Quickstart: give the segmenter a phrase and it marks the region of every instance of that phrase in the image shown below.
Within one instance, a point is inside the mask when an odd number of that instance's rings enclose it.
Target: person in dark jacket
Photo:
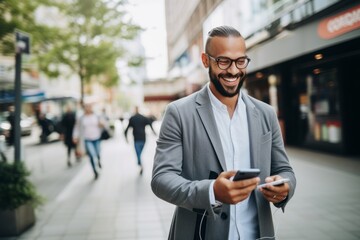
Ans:
[[[146,140],[146,131],[145,133],[146,126],[150,126],[150,127],[155,135],[156,135],[156,133],[153,128],[152,124],[153,120],[140,114],[138,106],[136,106],[135,109],[135,113],[129,120],[128,126],[125,130],[125,135],[126,141],[128,141],[127,136],[127,135],[129,128],[132,128],[134,140],[134,144],[135,150],[137,157],[137,162],[140,169],[140,174],[142,174],[143,170],[143,168],[141,158],[141,154],[143,150]]]
[[[14,106],[9,106],[8,111],[9,109],[9,116],[8,114],[7,120],[10,124],[10,126],[11,126],[8,134],[7,141],[8,146],[10,146],[14,145],[15,137],[15,110]]]
[[[76,144],[73,141],[73,130],[75,125],[76,119],[76,114],[72,109],[71,107],[68,107],[62,118],[61,122],[62,134],[62,138],[67,148],[67,164],[70,168],[71,164],[71,153],[73,149],[75,153]]]

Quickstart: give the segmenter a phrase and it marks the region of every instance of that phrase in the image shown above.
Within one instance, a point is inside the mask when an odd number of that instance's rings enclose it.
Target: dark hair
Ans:
[[[210,42],[213,37],[227,37],[231,36],[236,37],[242,37],[242,36],[239,31],[234,28],[230,26],[220,26],[212,29],[208,32],[208,38],[206,42],[205,49],[205,50],[207,53],[209,49],[208,48]]]

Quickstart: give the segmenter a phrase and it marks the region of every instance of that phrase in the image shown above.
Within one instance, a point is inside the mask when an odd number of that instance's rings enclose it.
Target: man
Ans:
[[[153,176],[151,185],[154,193],[160,198],[177,206],[170,230],[169,239],[207,239],[251,240],[260,239],[275,239],[270,202],[282,210],[294,194],[296,179],[286,154],[276,114],[272,107],[249,96],[240,90],[246,75],[246,68],[250,60],[246,54],[245,41],[236,29],[226,26],[222,26],[213,29],[209,32],[205,50],[201,57],[204,67],[209,69],[210,83],[201,90],[189,96],[169,104],[166,111],[161,128],[154,161]],[[241,168],[257,168],[261,170],[260,176],[245,180],[232,181],[231,177]],[[283,178],[289,178],[290,182],[277,186],[255,189],[260,182],[271,182]]]
[[[128,141],[127,139],[127,135],[129,128],[132,128],[133,132],[134,142],[135,151],[137,156],[137,162],[140,169],[140,176],[143,172],[143,168],[141,159],[141,155],[146,141],[146,134],[145,129],[147,125],[151,128],[154,134],[156,135],[156,133],[153,128],[151,119],[144,116],[139,113],[139,109],[137,105],[135,108],[135,113],[129,120],[128,126],[127,127],[124,132],[126,141]]]

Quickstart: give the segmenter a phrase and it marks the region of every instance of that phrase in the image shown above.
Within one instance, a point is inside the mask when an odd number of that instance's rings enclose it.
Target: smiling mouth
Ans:
[[[225,77],[221,78],[223,79],[227,82],[234,82],[238,80],[238,77]]]

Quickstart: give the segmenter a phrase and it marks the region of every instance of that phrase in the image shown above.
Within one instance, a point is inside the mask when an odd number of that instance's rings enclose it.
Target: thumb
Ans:
[[[266,183],[271,182],[275,181],[275,176],[270,176],[265,178],[265,182],[268,182]]]
[[[225,171],[227,172],[222,172],[219,176],[219,178],[224,178],[229,179],[235,175],[236,173],[236,171]]]

